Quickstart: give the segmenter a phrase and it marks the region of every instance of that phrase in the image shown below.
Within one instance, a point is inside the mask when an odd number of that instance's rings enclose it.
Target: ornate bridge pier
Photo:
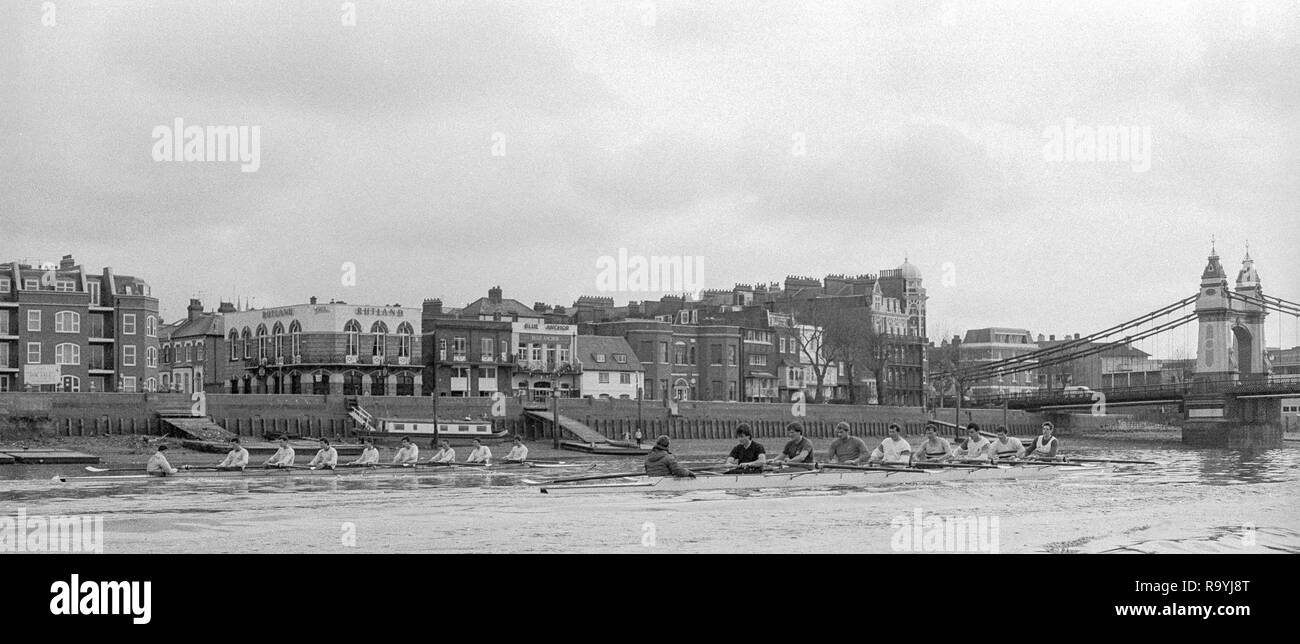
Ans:
[[[1234,297],[1217,253],[1212,249],[1202,279],[1196,306],[1198,321],[1198,357],[1191,392],[1185,397],[1184,408],[1183,442],[1192,445],[1211,447],[1281,447],[1280,398],[1265,394],[1251,395],[1232,390],[1243,385],[1267,385],[1268,375],[1264,346],[1263,325],[1267,310],[1254,302],[1263,298],[1260,280],[1248,252],[1237,277],[1235,292],[1252,300]]]

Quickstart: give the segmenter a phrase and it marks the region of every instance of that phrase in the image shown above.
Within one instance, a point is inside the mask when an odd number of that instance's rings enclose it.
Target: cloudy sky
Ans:
[[[416,305],[427,296],[462,305],[499,283],[515,299],[568,304],[581,294],[611,295],[619,302],[658,294],[597,292],[598,261],[625,248],[633,255],[702,257],[705,287],[780,280],[787,274],[874,273],[911,259],[926,275],[932,337],[980,326],[1013,326],[1054,334],[1095,331],[1193,293],[1213,235],[1233,276],[1248,240],[1267,293],[1300,301],[1300,4],[1293,1],[1184,3],[764,2],[296,2],[20,0],[0,7],[0,258],[56,259],[63,254],[150,280],[168,319],[182,315],[187,298],[252,298],[258,307],[304,302],[310,295],[359,303]],[[258,127],[260,167],[244,173],[236,161],[155,161],[155,127],[185,125]],[[1113,160],[1088,158],[1091,128],[1122,128],[1150,141]],[[1067,133],[1067,156],[1050,151],[1056,133]],[[1288,346],[1300,341],[1294,320],[1281,326]]]

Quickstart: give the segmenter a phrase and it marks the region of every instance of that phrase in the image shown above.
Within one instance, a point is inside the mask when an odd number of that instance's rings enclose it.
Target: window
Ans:
[[[134,335],[136,332],[136,318],[135,314],[124,314],[122,321],[122,333],[125,335]]]
[[[184,344],[184,362],[191,362],[192,358],[192,344],[188,342]]]
[[[668,342],[659,342],[659,358],[658,362],[664,364],[668,363]]]
[[[497,376],[497,368],[493,366],[482,366],[478,368],[478,377],[481,379],[488,379],[495,380]]]
[[[11,335],[10,326],[10,317],[7,311],[0,310],[0,335]]]
[[[727,400],[732,401],[737,401],[737,385],[736,381],[729,381],[728,386],[728,396]]]
[[[247,359],[252,357],[252,335],[250,329],[247,327],[243,327],[241,334],[241,343],[243,347],[243,358]]]
[[[80,317],[78,313],[71,311],[61,311],[56,313],[56,326],[55,331],[58,333],[80,333]]]
[[[11,292],[11,285],[9,279],[0,279],[0,293],[7,293]]]
[[[283,341],[284,327],[282,323],[277,322],[272,329],[273,355],[277,359],[283,357]],[[200,360],[202,359],[200,355]]]
[[[674,364],[685,364],[685,344],[679,342],[674,345]]]
[[[88,281],[88,289],[90,297],[90,306],[99,306],[101,302],[101,298],[100,283],[97,281]]]
[[[465,337],[461,336],[462,337],[455,337],[452,342],[454,359],[462,359],[465,357],[467,348],[467,341]]]
[[[10,380],[10,376],[6,375],[0,374],[0,392],[9,392],[11,388]]]
[[[602,353],[594,354],[594,359],[596,363],[606,363],[606,355]]]
[[[485,360],[491,360],[494,353],[494,340],[491,338],[481,338],[481,351],[482,355]]]
[[[767,366],[767,356],[763,354],[752,354],[749,358],[749,364],[752,366]]]
[[[145,382],[146,391],[151,391],[149,392],[157,391],[157,382],[155,378],[149,377]]]
[[[136,388],[136,377],[122,377],[121,382],[121,392],[134,393]]]
[[[9,344],[4,342],[0,342],[0,367],[10,367],[9,359],[10,353]]]
[[[621,372],[620,375],[620,384],[626,385],[631,384],[631,374],[627,372]]]
[[[389,331],[388,327],[382,322],[377,322],[372,325],[371,331],[372,337],[372,356],[377,356],[381,357],[385,355],[386,343],[386,336]]]
[[[612,355],[615,363],[622,364],[627,364],[627,358],[626,354],[618,353]]]
[[[542,361],[543,357],[542,351],[542,347],[539,343],[535,343],[531,345],[531,360],[538,362]]]
[[[563,363],[568,363],[570,360],[570,349],[568,345],[559,345],[558,357],[559,361]]]
[[[598,379],[600,384],[609,384],[609,372],[600,372],[598,375]]]
[[[27,331],[37,332],[41,331],[41,327],[42,323],[40,310],[29,310],[27,317]]]
[[[722,365],[722,345],[718,344],[712,344],[710,347],[710,364],[715,365]]]
[[[136,345],[123,345],[123,366],[136,366]]]
[[[413,333],[413,328],[408,322],[404,322],[397,327],[398,341],[398,357],[410,357],[411,353],[411,340]],[[402,386],[402,381],[399,376],[399,391]]]
[[[351,320],[344,326],[344,331],[346,335],[346,349],[345,354],[349,356],[356,356],[359,352],[359,334],[361,330],[359,323],[355,320]]]
[[[157,337],[157,319],[151,315],[146,317],[146,335],[150,337]]]
[[[61,343],[56,346],[55,364],[62,365],[80,365],[80,346],[73,343]]]
[[[782,337],[779,340],[779,352],[783,353],[787,353],[786,344],[786,338]]]
[[[24,290],[39,290],[39,280],[35,279],[24,279],[23,286]]]
[[[256,329],[257,356],[259,360],[263,360],[266,358],[267,346],[267,339],[268,331],[265,324],[259,324]]]
[[[291,337],[291,355],[295,357],[295,358],[301,355],[301,326],[299,322],[295,320],[291,324],[289,329]]]
[[[727,345],[728,360],[727,364],[732,365],[736,364],[736,345]]]
[[[229,335],[228,341],[229,347],[229,358],[232,362],[238,359],[238,333],[234,330],[232,330]]]
[[[41,359],[42,345],[38,342],[29,342],[27,345],[27,364],[41,364]]]
[[[146,367],[157,367],[157,351],[155,347],[150,346],[146,348]],[[190,347],[186,345],[187,362],[189,359],[189,351]]]

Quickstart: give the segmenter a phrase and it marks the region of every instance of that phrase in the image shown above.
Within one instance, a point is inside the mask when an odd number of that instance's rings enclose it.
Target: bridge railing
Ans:
[[[1104,395],[1106,400],[1116,402],[1153,399],[1163,396],[1182,397],[1191,394],[1222,393],[1252,394],[1300,392],[1300,379],[1266,380],[1243,380],[1220,379],[1212,380],[1119,387],[1106,387],[1081,391],[1045,390],[1012,394],[982,396],[971,398],[975,405],[991,405],[1036,403],[1083,404],[1097,401],[1096,393]]]

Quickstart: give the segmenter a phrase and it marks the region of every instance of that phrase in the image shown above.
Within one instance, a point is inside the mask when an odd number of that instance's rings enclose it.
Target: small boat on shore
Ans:
[[[742,474],[712,474],[704,471],[694,478],[631,476],[612,481],[604,480],[565,482],[549,484],[533,481],[543,494],[630,492],[679,492],[699,490],[785,489],[831,487],[867,487],[898,483],[965,482],[994,480],[1047,478],[1071,474],[1104,472],[1111,468],[1102,464],[1047,464],[1019,463],[1014,465],[920,468],[902,468],[820,469]]]
[[[406,437],[422,445],[428,444],[428,441],[446,439],[453,445],[459,446],[468,445],[475,439],[485,442],[500,442],[508,437],[509,432],[505,430],[494,430],[492,422],[488,420],[432,420],[379,418],[362,426],[366,428],[352,431],[355,436],[363,438],[368,437],[377,441],[394,442]]]

